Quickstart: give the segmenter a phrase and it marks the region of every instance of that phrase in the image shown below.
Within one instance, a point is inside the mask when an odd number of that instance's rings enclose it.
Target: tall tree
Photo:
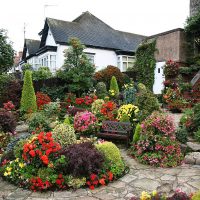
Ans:
[[[11,44],[8,40],[7,33],[7,31],[3,29],[0,29],[0,74],[1,74],[8,71],[12,66],[13,64],[14,55],[14,51]]]
[[[92,79],[95,69],[93,65],[90,62],[86,55],[83,51],[85,47],[80,41],[79,39],[75,38],[70,38],[69,43],[70,47],[69,48],[65,50],[65,55],[64,53],[65,58],[64,62],[63,69],[62,71],[58,72],[58,76],[63,79],[65,79],[68,83],[69,81],[69,88],[70,92],[74,92],[79,96],[84,92],[88,91],[89,89],[92,85],[93,84]]]

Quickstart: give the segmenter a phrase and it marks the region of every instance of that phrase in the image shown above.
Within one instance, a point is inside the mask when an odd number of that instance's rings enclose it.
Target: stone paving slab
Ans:
[[[75,191],[68,191],[48,192],[44,193],[36,192],[32,192],[28,190],[24,190],[8,183],[0,179],[0,200],[66,200],[75,200],[79,199],[84,200],[123,200],[121,199],[128,200],[135,195],[139,195],[143,190],[151,192],[153,190],[157,190],[164,193],[171,195],[178,188],[180,188],[187,193],[195,192],[200,189],[200,166],[196,165],[190,165],[184,164],[175,168],[156,168],[139,164],[139,163],[127,155],[127,151],[125,149],[121,149],[122,156],[127,164],[129,165],[130,169],[129,173],[115,182],[111,183],[107,186],[103,186],[96,189],[92,191],[88,189],[79,189]]]

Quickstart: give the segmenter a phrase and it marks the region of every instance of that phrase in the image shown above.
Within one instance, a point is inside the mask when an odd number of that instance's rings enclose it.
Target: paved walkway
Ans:
[[[129,199],[134,195],[139,195],[143,191],[150,191],[157,190],[169,194],[173,194],[176,189],[179,188],[188,193],[194,192],[200,189],[200,166],[196,166],[184,165],[174,168],[154,168],[137,163],[136,161],[128,156],[125,149],[121,149],[123,157],[130,168],[130,172],[126,175],[120,179],[114,182],[109,184],[108,186],[100,187],[92,191],[88,189],[79,189],[75,191],[49,192],[45,193],[33,192],[19,188],[8,183],[4,181],[0,180],[0,200],[6,199],[7,200],[40,200],[44,199],[53,200],[73,200],[77,199],[88,200],[115,200]]]

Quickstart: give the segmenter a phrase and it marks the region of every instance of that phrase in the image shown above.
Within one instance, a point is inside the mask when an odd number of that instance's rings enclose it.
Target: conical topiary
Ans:
[[[37,110],[36,97],[33,85],[32,78],[32,72],[28,70],[26,70],[24,77],[24,81],[23,86],[21,100],[20,111],[23,113],[35,112]]]
[[[117,97],[119,94],[119,89],[116,77],[114,76],[112,76],[110,84],[110,91],[114,91],[115,96]]]

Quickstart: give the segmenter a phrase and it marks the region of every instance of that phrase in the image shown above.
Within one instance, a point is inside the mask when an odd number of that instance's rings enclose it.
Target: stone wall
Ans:
[[[190,0],[190,16],[191,16],[195,15],[200,8],[200,0]]]
[[[172,60],[178,62],[185,62],[186,60],[186,47],[187,43],[186,43],[184,31],[181,29],[177,29],[169,31],[150,37],[156,39],[156,47],[158,50],[158,51],[155,55],[156,61],[159,62],[163,61]]]

